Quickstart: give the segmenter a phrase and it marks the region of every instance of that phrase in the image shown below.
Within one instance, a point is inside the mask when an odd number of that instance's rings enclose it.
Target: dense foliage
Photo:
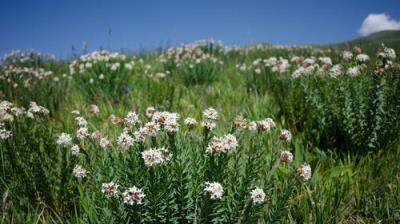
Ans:
[[[382,46],[376,55],[366,55],[358,48],[340,52],[329,49],[300,48],[277,48],[262,45],[243,48],[229,48],[213,42],[201,42],[170,49],[158,54],[128,55],[103,51],[86,54],[69,62],[62,62],[36,52],[14,52],[3,59],[0,83],[1,96],[0,111],[0,191],[2,198],[0,206],[1,223],[298,223],[392,223],[400,221],[400,164],[398,160],[400,153],[399,137],[400,123],[400,81],[398,60],[393,49]]]

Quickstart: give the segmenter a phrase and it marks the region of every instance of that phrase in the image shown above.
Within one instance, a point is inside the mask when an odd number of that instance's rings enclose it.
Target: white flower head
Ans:
[[[122,132],[118,138],[117,141],[118,145],[119,145],[123,148],[128,148],[133,145],[134,141],[134,139],[126,132]]]
[[[108,183],[103,183],[102,186],[102,193],[105,194],[107,198],[115,197],[117,196],[119,191],[118,192],[119,185],[112,181]]]
[[[85,178],[87,176],[87,172],[86,169],[85,169],[81,166],[80,165],[76,165],[73,170],[73,173],[75,177],[80,178]]]
[[[284,129],[282,130],[281,131],[279,136],[279,140],[280,139],[284,141],[289,142],[291,140],[292,136],[290,132],[291,131],[289,131],[285,129]]]
[[[206,119],[211,120],[216,120],[218,117],[218,113],[215,109],[210,107],[210,108],[207,109],[203,111],[203,115]]]
[[[282,151],[280,155],[280,161],[283,162],[289,162],[289,163],[293,161],[293,154],[289,151]]]
[[[80,149],[78,145],[74,145],[71,147],[71,151],[72,155],[78,155],[80,151]]]
[[[134,112],[129,112],[124,120],[125,120],[125,122],[128,126],[132,126],[139,123],[140,122],[139,120],[139,116]]]
[[[57,144],[63,147],[67,147],[68,146],[72,143],[72,139],[70,135],[65,133],[61,133],[58,138],[56,142],[57,142]]]
[[[306,164],[302,164],[297,170],[299,175],[305,180],[307,180],[311,179],[312,173],[312,171],[310,165]]]
[[[163,148],[155,149],[157,148],[153,148],[142,152],[142,157],[144,160],[146,166],[152,166],[160,164],[164,164],[168,162],[171,159],[172,155],[167,149]]]
[[[261,203],[265,202],[266,195],[263,190],[264,189],[258,188],[253,189],[250,193],[251,197],[251,198],[253,202],[253,203],[257,204],[261,204]]]
[[[217,182],[206,182],[205,185],[204,191],[209,195],[210,199],[214,200],[219,199],[221,199],[224,192],[223,188],[221,184]]]
[[[124,199],[124,203],[127,204],[131,205],[131,206],[135,205],[142,204],[142,200],[144,199],[145,195],[143,192],[143,190],[135,186],[134,186],[130,188],[123,193]]]
[[[190,128],[194,128],[192,127],[196,126],[197,122],[194,118],[191,118],[189,117],[184,120],[185,125],[189,127]]]

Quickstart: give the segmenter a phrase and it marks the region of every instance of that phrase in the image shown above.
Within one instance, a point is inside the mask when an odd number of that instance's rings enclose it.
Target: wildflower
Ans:
[[[146,128],[144,127],[143,127],[138,130],[139,131],[134,132],[135,141],[138,142],[144,142],[148,136],[148,132]]]
[[[204,190],[209,196],[212,200],[219,199],[221,199],[224,192],[223,188],[221,184],[217,182],[207,182],[205,183],[206,187],[205,186]]]
[[[252,122],[248,122],[246,125],[245,129],[251,131],[256,131],[257,129],[257,123],[254,121],[250,121]]]
[[[120,145],[123,148],[128,148],[133,145],[134,140],[133,139],[127,132],[122,132],[118,138],[117,142],[119,146]]]
[[[11,112],[16,116],[20,116],[24,114],[24,108],[13,107],[12,109],[11,107]]]
[[[157,149],[155,148],[150,149],[142,152],[142,157],[144,160],[146,166],[151,166],[165,163],[169,161],[171,159],[172,155],[168,150],[162,147],[162,148]]]
[[[77,130],[76,135],[76,137],[80,140],[82,140],[90,135],[89,134],[87,127],[81,127]]]
[[[297,170],[299,175],[305,180],[309,180],[311,177],[312,173],[310,165],[306,164],[302,164]]]
[[[280,155],[280,161],[283,162],[292,162],[293,160],[293,154],[289,151],[282,151]]]
[[[159,124],[154,122],[153,120],[152,122],[150,122],[146,123],[144,129],[147,135],[151,136],[155,136],[158,132],[160,129],[160,128]]]
[[[63,147],[69,146],[72,142],[72,139],[70,135],[65,133],[61,133],[58,138],[57,140],[57,144]]]
[[[127,204],[134,206],[132,205],[142,204],[142,201],[145,196],[142,189],[138,188],[135,186],[134,186],[130,188],[123,193],[124,199],[124,203]]]
[[[7,130],[3,128],[1,129],[0,130],[0,139],[4,140],[10,138],[12,136],[12,132]]]
[[[215,129],[216,125],[217,124],[213,121],[209,120],[206,120],[202,122],[202,127],[203,127],[208,130],[211,131]]]
[[[78,155],[80,151],[80,149],[78,145],[74,145],[71,147],[71,151],[72,155]]]
[[[179,130],[179,125],[175,119],[170,119],[170,118],[166,120],[164,125],[164,129],[168,132],[172,133],[173,132],[178,132]]]
[[[343,51],[342,54],[342,58],[345,60],[350,60],[353,56],[353,54],[351,52],[347,51]]]
[[[280,139],[285,141],[288,142],[291,140],[292,136],[290,132],[288,130],[284,129],[282,130],[281,131],[279,137]]]
[[[36,102],[30,102],[30,106],[28,110],[28,112],[40,114],[49,114],[49,110],[43,107],[36,104]]]
[[[189,128],[193,128],[197,123],[197,121],[193,118],[188,117],[188,119],[187,117],[184,121],[185,125],[189,126],[187,127]]]
[[[156,111],[157,113],[157,110],[153,107],[148,107],[146,110],[146,115],[148,118],[152,118],[152,116],[153,116]]]
[[[101,147],[105,149],[107,148],[111,148],[112,147],[112,143],[106,138],[105,137],[101,138],[99,143]]]
[[[257,68],[253,71],[257,74],[261,74],[261,69],[259,68]]]
[[[359,54],[356,56],[356,60],[361,63],[365,63],[366,62],[370,59],[368,55],[364,54]]]
[[[347,75],[348,75],[353,77],[359,75],[360,73],[359,67],[357,66],[352,67],[348,68],[347,73],[346,71]]]
[[[129,112],[124,120],[125,120],[125,122],[128,126],[132,126],[138,123],[139,123],[139,116],[134,112]]]
[[[322,64],[328,65],[332,65],[332,61],[330,57],[320,57],[319,59]]]
[[[108,183],[103,183],[102,186],[102,193],[106,195],[107,198],[114,197],[116,197],[118,193],[118,191],[119,185],[115,183],[112,181]]]
[[[257,128],[262,131],[269,131],[276,127],[276,125],[272,119],[273,118],[267,118],[263,120],[257,122]]]
[[[339,64],[333,66],[332,67],[329,71],[329,74],[330,76],[335,78],[341,75],[342,73],[342,66]]]
[[[266,195],[265,194],[263,190],[264,189],[258,188],[253,189],[250,193],[251,197],[251,198],[253,201],[253,203],[258,204],[263,203],[265,200]]]
[[[235,136],[231,134],[228,134],[222,137],[213,137],[210,142],[206,150],[209,153],[221,152],[224,153],[230,152],[237,148],[238,145],[237,140]]]
[[[76,165],[73,170],[73,173],[75,177],[80,178],[85,178],[87,176],[87,172],[86,169],[85,169],[81,166],[80,165]]]
[[[396,57],[396,53],[394,49],[390,48],[388,48],[383,45],[383,49],[382,51],[378,53],[378,57],[385,59],[387,59],[394,60]]]
[[[89,112],[94,114],[98,114],[100,111],[97,105],[93,104],[91,106],[90,104]]]
[[[85,127],[87,124],[87,122],[85,118],[81,117],[76,117],[75,120],[77,123],[79,127]]]
[[[216,120],[218,116],[218,112],[214,109],[210,107],[210,108],[207,109],[203,111],[203,116],[207,119],[212,120]]]

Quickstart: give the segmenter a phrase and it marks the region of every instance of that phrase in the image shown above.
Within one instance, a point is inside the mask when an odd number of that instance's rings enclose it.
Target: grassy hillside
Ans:
[[[355,46],[357,46],[363,48],[366,52],[370,54],[374,52],[380,47],[382,43],[398,51],[400,50],[400,31],[390,30],[386,30],[388,31],[382,31],[374,33],[364,37],[356,38],[356,39],[340,43],[329,45],[327,46],[332,47],[341,50],[345,49],[349,49]]]

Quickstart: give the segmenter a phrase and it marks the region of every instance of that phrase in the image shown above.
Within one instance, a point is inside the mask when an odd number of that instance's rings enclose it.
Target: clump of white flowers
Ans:
[[[261,204],[261,203],[265,202],[266,195],[264,191],[262,191],[264,190],[260,188],[256,188],[254,189],[250,192],[251,198],[253,202],[253,203],[257,204]]]
[[[93,104],[91,106],[90,104],[89,111],[89,112],[94,114],[98,114],[100,111],[97,105]]]
[[[282,151],[280,155],[280,161],[283,162],[287,162],[289,163],[293,161],[293,155],[290,151],[284,150],[286,151]]]
[[[76,165],[73,170],[73,175],[78,178],[85,178],[87,175],[87,170],[82,167],[83,166],[77,165]]]
[[[268,132],[272,130],[272,129],[276,127],[276,125],[272,118],[266,118],[266,119],[259,121],[257,121],[257,126],[258,130],[262,131],[266,131]]]
[[[162,147],[163,148],[154,148],[147,150],[146,150],[141,153],[144,160],[146,166],[152,166],[160,164],[164,164],[168,162],[172,157],[172,154],[166,149]]]
[[[214,200],[219,199],[221,199],[224,192],[223,188],[221,184],[217,182],[206,182],[205,185],[204,191],[209,195],[210,199]]]
[[[209,120],[216,120],[218,117],[218,113],[215,109],[210,107],[210,108],[207,109],[203,111],[203,117]]]
[[[125,204],[128,204],[132,206],[134,205],[138,205],[142,204],[142,200],[144,199],[145,195],[143,192],[143,190],[135,186],[131,187],[123,193],[124,201]]]
[[[237,148],[238,144],[237,140],[235,136],[231,134],[227,134],[227,135],[220,137],[216,137],[214,136],[211,140],[206,150],[209,153],[227,153],[232,151]]]
[[[5,140],[5,139],[9,139],[12,135],[12,132],[7,130],[3,128],[1,128],[0,131],[0,139]]]
[[[78,155],[80,151],[80,149],[78,145],[73,145],[71,148],[71,154],[74,155]]]
[[[370,57],[368,55],[364,54],[359,54],[356,56],[356,60],[361,63],[364,63],[370,60]]]
[[[185,125],[189,128],[192,128],[197,125],[197,123],[196,119],[189,117],[184,120]]]
[[[134,126],[134,125],[139,123],[140,122],[138,114],[136,114],[136,113],[132,111],[133,112],[129,112],[124,120],[127,125],[130,126]]]
[[[343,51],[342,53],[342,57],[344,60],[348,60],[352,59],[353,55],[353,53],[349,51]]]
[[[123,148],[125,149],[128,148],[134,144],[134,140],[132,136],[131,137],[127,131],[123,131],[119,136],[117,140],[117,144]]]
[[[311,166],[307,164],[302,164],[297,170],[298,174],[305,180],[307,180],[311,179],[312,173]]]
[[[348,68],[347,73],[346,71],[347,75],[348,75],[352,77],[358,76],[360,74],[360,70],[358,66],[356,66]]]
[[[112,181],[108,183],[103,183],[102,186],[102,193],[106,195],[107,198],[116,197],[118,193],[118,191],[119,185],[115,183]]]
[[[30,102],[30,106],[28,110],[28,112],[35,114],[49,114],[49,110],[44,107],[37,105],[37,103],[35,102]]]
[[[384,59],[394,60],[396,57],[396,53],[394,49],[390,48],[388,48],[383,45],[382,47],[383,49],[378,53],[378,57],[380,57]]]
[[[280,139],[284,141],[289,142],[291,140],[292,136],[290,132],[291,131],[289,131],[285,129],[284,129],[282,130],[281,131],[279,136],[279,140]]]
[[[57,144],[63,147],[67,147],[67,146],[71,145],[72,141],[72,137],[69,134],[65,133],[61,133],[58,138],[56,142],[57,142]]]
[[[203,111],[203,116],[205,119],[202,123],[202,127],[204,127],[206,129],[211,131],[215,129],[216,126],[215,121],[218,117],[218,113],[215,109],[210,107],[210,108],[207,109]]]

